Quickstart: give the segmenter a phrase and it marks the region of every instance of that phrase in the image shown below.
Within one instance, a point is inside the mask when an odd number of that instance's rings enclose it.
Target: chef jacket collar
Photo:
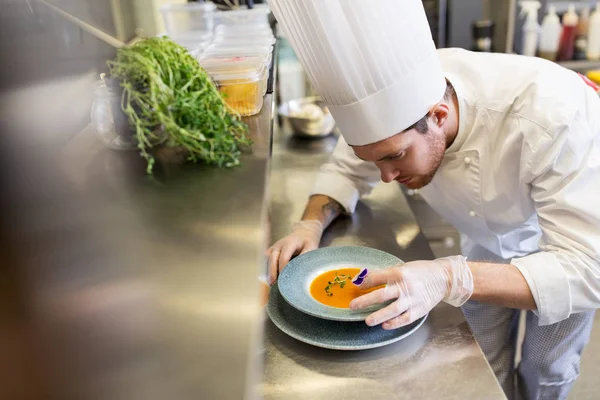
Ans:
[[[455,75],[449,73],[445,73],[446,79],[452,84],[458,100],[458,132],[451,146],[446,149],[445,154],[451,154],[459,151],[466,140],[468,134],[467,123],[467,117],[466,98],[467,94],[461,80]]]

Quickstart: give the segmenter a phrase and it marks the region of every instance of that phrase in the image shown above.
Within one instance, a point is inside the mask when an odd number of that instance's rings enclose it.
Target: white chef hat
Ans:
[[[315,88],[326,103],[347,143],[351,145],[363,145],[377,142],[390,137],[408,128],[428,113],[431,107],[442,99],[446,86],[444,75],[437,55],[421,0],[268,0],[269,5]]]

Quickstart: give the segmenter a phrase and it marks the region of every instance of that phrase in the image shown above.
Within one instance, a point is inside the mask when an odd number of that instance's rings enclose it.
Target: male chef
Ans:
[[[328,105],[342,134],[330,162],[321,167],[303,216],[290,233],[267,250],[271,283],[292,257],[317,248],[323,231],[339,214],[353,212],[359,199],[380,182],[396,182],[419,191],[432,208],[461,232],[463,255],[434,260],[416,261],[369,274],[362,287],[388,286],[353,300],[350,308],[359,309],[389,300],[394,303],[371,314],[365,323],[391,330],[418,320],[442,300],[461,309],[509,399],[565,399],[579,372],[580,355],[589,338],[595,309],[600,305],[600,98],[577,74],[543,59],[512,55],[479,53],[458,49],[435,50],[422,4],[420,0],[269,0],[270,6],[313,84]],[[521,363],[514,367],[520,309],[527,310]]]

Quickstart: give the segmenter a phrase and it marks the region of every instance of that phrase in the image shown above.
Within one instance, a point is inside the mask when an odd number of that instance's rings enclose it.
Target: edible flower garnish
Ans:
[[[360,271],[360,272],[352,281],[353,284],[357,286],[359,286],[362,284],[368,273],[368,269],[366,268],[365,268]]]

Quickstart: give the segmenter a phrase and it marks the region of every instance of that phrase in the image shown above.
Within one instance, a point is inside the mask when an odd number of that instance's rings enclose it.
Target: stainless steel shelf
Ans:
[[[574,70],[579,72],[583,71],[587,71],[596,69],[600,69],[600,61],[594,61],[582,60],[580,61],[572,61],[558,62],[558,64],[566,68]]]

